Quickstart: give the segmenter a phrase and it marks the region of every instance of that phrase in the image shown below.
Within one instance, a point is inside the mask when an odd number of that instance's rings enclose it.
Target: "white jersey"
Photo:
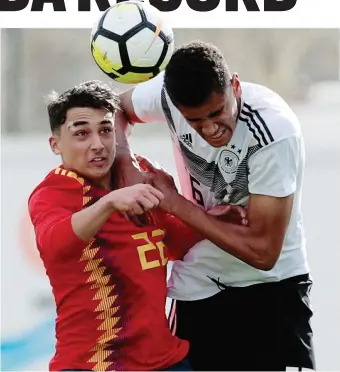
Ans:
[[[168,97],[163,86],[163,73],[149,81],[138,85],[133,92],[132,101],[136,115],[143,121],[164,121],[168,123],[174,144],[176,165],[183,195],[201,207],[208,209],[222,202],[236,205],[247,206],[250,194],[259,194],[277,197],[284,197],[294,193],[294,201],[290,220],[279,259],[271,271],[262,271],[252,267],[222,250],[208,240],[204,240],[196,244],[181,261],[174,262],[168,286],[170,297],[181,300],[196,300],[211,296],[219,291],[216,281],[228,286],[247,286],[260,283],[277,281],[309,272],[305,247],[305,239],[301,209],[301,191],[305,159],[303,139],[298,119],[282,98],[271,90],[259,85],[241,82],[242,92],[241,111],[232,137],[228,145],[218,148],[211,147],[187,122]]]

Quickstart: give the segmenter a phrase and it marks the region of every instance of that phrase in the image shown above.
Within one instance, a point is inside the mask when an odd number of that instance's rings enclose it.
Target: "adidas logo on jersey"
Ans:
[[[192,136],[189,132],[189,134],[184,134],[180,136],[180,139],[187,145],[191,148],[192,148]]]

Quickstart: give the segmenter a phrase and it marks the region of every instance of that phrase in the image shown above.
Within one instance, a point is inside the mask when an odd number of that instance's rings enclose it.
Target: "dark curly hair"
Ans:
[[[167,93],[175,106],[196,107],[204,103],[210,96],[214,92],[223,94],[228,86],[231,76],[228,66],[220,50],[214,45],[200,41],[193,41],[178,48],[173,54],[165,70],[164,82]]]
[[[119,97],[108,85],[96,80],[92,80],[80,84],[60,94],[53,92],[48,98],[47,108],[51,131],[54,132],[60,129],[61,125],[65,123],[67,112],[69,109],[77,107],[87,107],[97,109],[106,109],[110,112],[115,113],[119,108]]]

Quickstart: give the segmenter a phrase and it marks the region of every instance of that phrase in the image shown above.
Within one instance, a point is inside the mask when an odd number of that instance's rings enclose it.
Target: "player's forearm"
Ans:
[[[73,214],[71,220],[72,227],[75,235],[81,240],[85,242],[89,242],[106,222],[114,211],[114,209],[111,202],[104,196],[91,206]]]
[[[131,133],[133,125],[129,123],[125,115],[122,111],[118,111],[115,118],[116,136],[117,145],[116,150],[116,155],[114,164],[113,179],[113,187],[116,188],[117,186],[117,179],[119,178],[117,172],[120,173],[126,168],[130,169],[135,168],[139,169],[139,165],[129,144],[128,139]]]
[[[270,270],[276,262],[277,258],[271,254],[272,250],[265,238],[251,228],[251,226],[241,226],[218,220],[202,210],[183,197],[179,195],[180,200],[176,201],[172,208],[171,213],[176,216],[196,230],[203,236],[225,251],[252,266],[262,270]]]
[[[129,156],[133,153],[132,152],[129,145],[128,138],[131,134],[133,125],[129,122],[124,112],[119,110],[116,114],[115,118],[116,138],[117,145],[116,152],[117,150],[116,157],[120,158],[124,158]]]

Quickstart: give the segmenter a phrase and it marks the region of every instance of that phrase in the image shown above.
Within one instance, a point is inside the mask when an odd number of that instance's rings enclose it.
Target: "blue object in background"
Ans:
[[[55,349],[55,318],[53,317],[25,333],[21,336],[17,338],[9,338],[1,341],[1,371],[6,371],[25,369],[27,365],[43,358],[50,358],[53,356]],[[48,365],[46,365],[46,370],[48,370]]]

